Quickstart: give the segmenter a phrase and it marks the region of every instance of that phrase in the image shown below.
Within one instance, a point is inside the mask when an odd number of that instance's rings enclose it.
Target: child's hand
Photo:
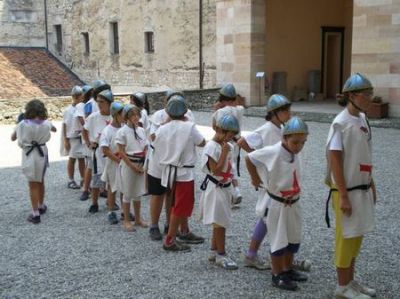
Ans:
[[[226,153],[230,151],[230,147],[228,143],[226,142],[225,141],[222,145],[222,152]]]
[[[347,196],[341,196],[340,199],[340,209],[342,210],[343,214],[349,217],[351,216],[352,212],[352,207],[350,202]]]
[[[89,147],[90,148],[94,150],[95,149],[99,146],[98,145],[96,142],[90,142]]]
[[[69,152],[71,148],[69,139],[68,138],[64,138],[64,146],[65,150]]]

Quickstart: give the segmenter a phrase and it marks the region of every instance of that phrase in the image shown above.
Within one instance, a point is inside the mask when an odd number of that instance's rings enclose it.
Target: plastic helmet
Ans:
[[[123,114],[126,116],[135,106],[131,104],[126,104],[128,105],[124,105],[123,110]]]
[[[100,96],[105,99],[110,103],[112,103],[114,101],[114,97],[112,91],[108,89],[102,91],[96,96]]]
[[[83,94],[83,91],[81,87],[79,86],[74,86],[71,91],[71,96],[78,96]]]
[[[146,94],[145,94],[141,92],[136,92],[130,95],[132,96],[142,103],[143,104],[145,103],[147,95],[146,97]]]
[[[84,95],[85,95],[89,92],[93,90],[93,87],[89,85],[85,85],[82,87],[82,91]]]
[[[298,117],[292,117],[284,124],[283,131],[283,135],[300,134],[308,134],[308,127],[306,123],[301,119]]]
[[[183,93],[177,90],[172,89],[168,89],[165,93],[165,99],[167,103],[173,95],[179,95],[183,97],[184,96]]]
[[[177,117],[184,116],[187,111],[187,107],[183,96],[178,94],[176,94],[171,96],[168,102],[166,107],[166,111],[169,115],[173,117]]]
[[[223,114],[217,121],[216,126],[224,130],[228,131],[237,132],[237,133],[241,131],[240,130],[238,119],[232,115],[228,114]]]
[[[235,87],[231,84],[230,83],[225,85],[220,89],[219,94],[228,98],[236,98],[237,95]]]
[[[368,89],[373,89],[373,87],[369,79],[368,79],[363,75],[359,73],[354,74],[348,78],[343,87],[342,93],[349,92],[351,92]]]
[[[290,106],[291,104],[291,102],[284,96],[280,94],[273,94],[273,95],[269,97],[267,104],[267,112],[271,112],[275,110],[284,106]]]
[[[113,116],[117,115],[119,112],[123,110],[124,106],[121,102],[113,102],[110,107],[110,114]]]

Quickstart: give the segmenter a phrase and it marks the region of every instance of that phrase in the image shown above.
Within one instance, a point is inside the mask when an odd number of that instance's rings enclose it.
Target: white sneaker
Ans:
[[[208,261],[214,263],[216,260],[217,252],[214,250],[210,250],[208,257]]]
[[[307,272],[309,272],[311,268],[312,262],[306,259],[303,260],[299,259],[294,259],[293,261],[292,268],[296,270]]]
[[[335,295],[335,299],[371,299],[371,297],[367,295],[363,294],[356,290],[352,287],[352,283],[349,283],[348,285],[343,288],[340,288],[340,289],[337,287],[334,294]]]
[[[371,297],[376,297],[376,290],[372,288],[370,288],[366,286],[361,285],[360,283],[354,280],[350,283],[352,286],[352,288],[358,291],[363,294],[367,295]]]
[[[246,267],[249,267],[254,268],[260,270],[266,270],[271,269],[270,260],[264,261],[258,256],[257,256],[254,258],[250,258],[246,255],[244,253],[243,257],[243,261]]]
[[[240,192],[240,189],[238,187],[234,187],[236,188],[233,188],[232,193],[231,203],[232,205],[236,205],[240,204],[242,200],[242,196]]]
[[[217,254],[215,262],[216,262],[216,265],[220,266],[225,269],[228,270],[234,270],[238,269],[238,267],[235,261],[234,261],[227,256],[225,255],[221,255]]]

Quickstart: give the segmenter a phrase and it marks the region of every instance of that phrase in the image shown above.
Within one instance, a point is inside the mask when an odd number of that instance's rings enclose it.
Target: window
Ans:
[[[89,35],[89,33],[87,32],[82,32],[83,44],[84,54],[88,55],[90,52]]]
[[[145,52],[148,53],[154,53],[154,33],[152,32],[145,32]]]
[[[113,22],[111,23],[110,24],[110,35],[111,49],[111,53],[115,54],[119,54],[119,41],[118,28],[118,24],[117,22]]]
[[[57,52],[61,53],[62,51],[63,42],[62,41],[62,26],[60,25],[54,25],[54,30],[56,34],[55,48]]]

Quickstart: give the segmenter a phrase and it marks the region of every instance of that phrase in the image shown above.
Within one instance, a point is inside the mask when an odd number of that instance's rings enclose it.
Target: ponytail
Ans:
[[[338,94],[336,95],[336,99],[339,105],[343,107],[346,107],[349,101],[349,93],[344,93],[342,94]]]

